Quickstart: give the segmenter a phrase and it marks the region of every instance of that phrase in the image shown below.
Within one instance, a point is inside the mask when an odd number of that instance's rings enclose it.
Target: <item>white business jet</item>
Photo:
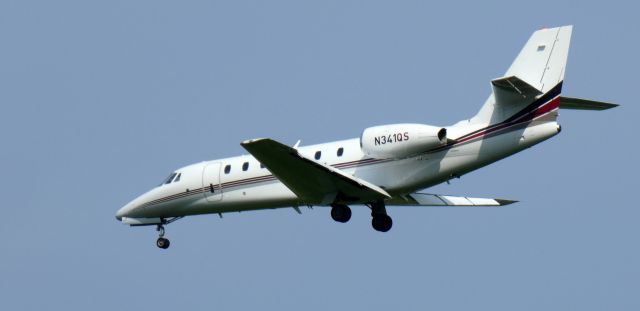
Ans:
[[[394,124],[366,128],[358,138],[301,147],[299,143],[289,146],[268,138],[251,139],[240,143],[251,155],[208,161],[183,167],[173,172],[158,186],[141,195],[117,211],[116,219],[130,226],[156,225],[159,235],[156,245],[166,250],[170,243],[164,236],[164,226],[185,216],[216,213],[222,217],[222,213],[279,208],[292,208],[299,213],[299,206],[330,206],[332,219],[343,224],[351,219],[350,205],[367,206],[371,211],[373,229],[384,233],[392,228],[392,220],[387,211],[387,206],[500,206],[517,202],[509,200],[450,196],[425,193],[421,190],[450,180],[533,146],[558,134],[561,128],[557,121],[558,109],[604,110],[617,106],[613,104],[560,96],[572,32],[572,25],[535,31],[504,76],[491,81],[492,93],[476,115],[451,126],[441,127],[422,124]]]

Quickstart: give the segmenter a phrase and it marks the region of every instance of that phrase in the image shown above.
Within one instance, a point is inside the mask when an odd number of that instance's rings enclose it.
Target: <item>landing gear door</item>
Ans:
[[[221,163],[210,163],[205,166],[203,170],[202,180],[204,191],[204,195],[208,202],[217,201],[222,200],[222,190],[220,182],[220,175]]]

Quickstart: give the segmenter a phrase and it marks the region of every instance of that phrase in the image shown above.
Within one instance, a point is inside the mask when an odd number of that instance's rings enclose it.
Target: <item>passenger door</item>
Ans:
[[[222,190],[220,182],[220,175],[221,163],[209,163],[203,168],[202,182],[204,190],[204,194],[206,199],[211,202],[218,201],[222,200]]]

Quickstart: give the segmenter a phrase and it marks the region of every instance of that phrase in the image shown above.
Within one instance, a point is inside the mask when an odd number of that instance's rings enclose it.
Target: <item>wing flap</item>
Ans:
[[[390,198],[389,194],[383,189],[364,180],[355,177],[335,168],[315,161],[300,154],[297,149],[288,146],[271,139],[264,138],[245,141],[240,144],[268,169],[275,176],[302,200],[307,204],[316,204],[325,205],[337,202],[364,202]]]
[[[499,199],[466,197],[442,195],[422,193],[414,193],[401,197],[394,197],[391,199],[386,201],[387,205],[408,206],[502,206],[515,203],[518,201]]]

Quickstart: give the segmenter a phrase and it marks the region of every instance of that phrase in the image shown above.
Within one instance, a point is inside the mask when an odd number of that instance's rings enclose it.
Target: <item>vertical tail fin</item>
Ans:
[[[539,90],[544,94],[563,80],[569,49],[572,30],[572,26],[557,27],[559,28],[544,29],[534,32],[511,66],[507,71],[505,76],[516,76]]]
[[[505,120],[534,102],[537,97],[552,90],[557,91],[564,78],[572,31],[572,25],[554,28],[544,29],[534,32],[507,71],[504,77],[492,81],[493,87],[493,92],[476,116],[471,119],[471,123],[491,124]]]

